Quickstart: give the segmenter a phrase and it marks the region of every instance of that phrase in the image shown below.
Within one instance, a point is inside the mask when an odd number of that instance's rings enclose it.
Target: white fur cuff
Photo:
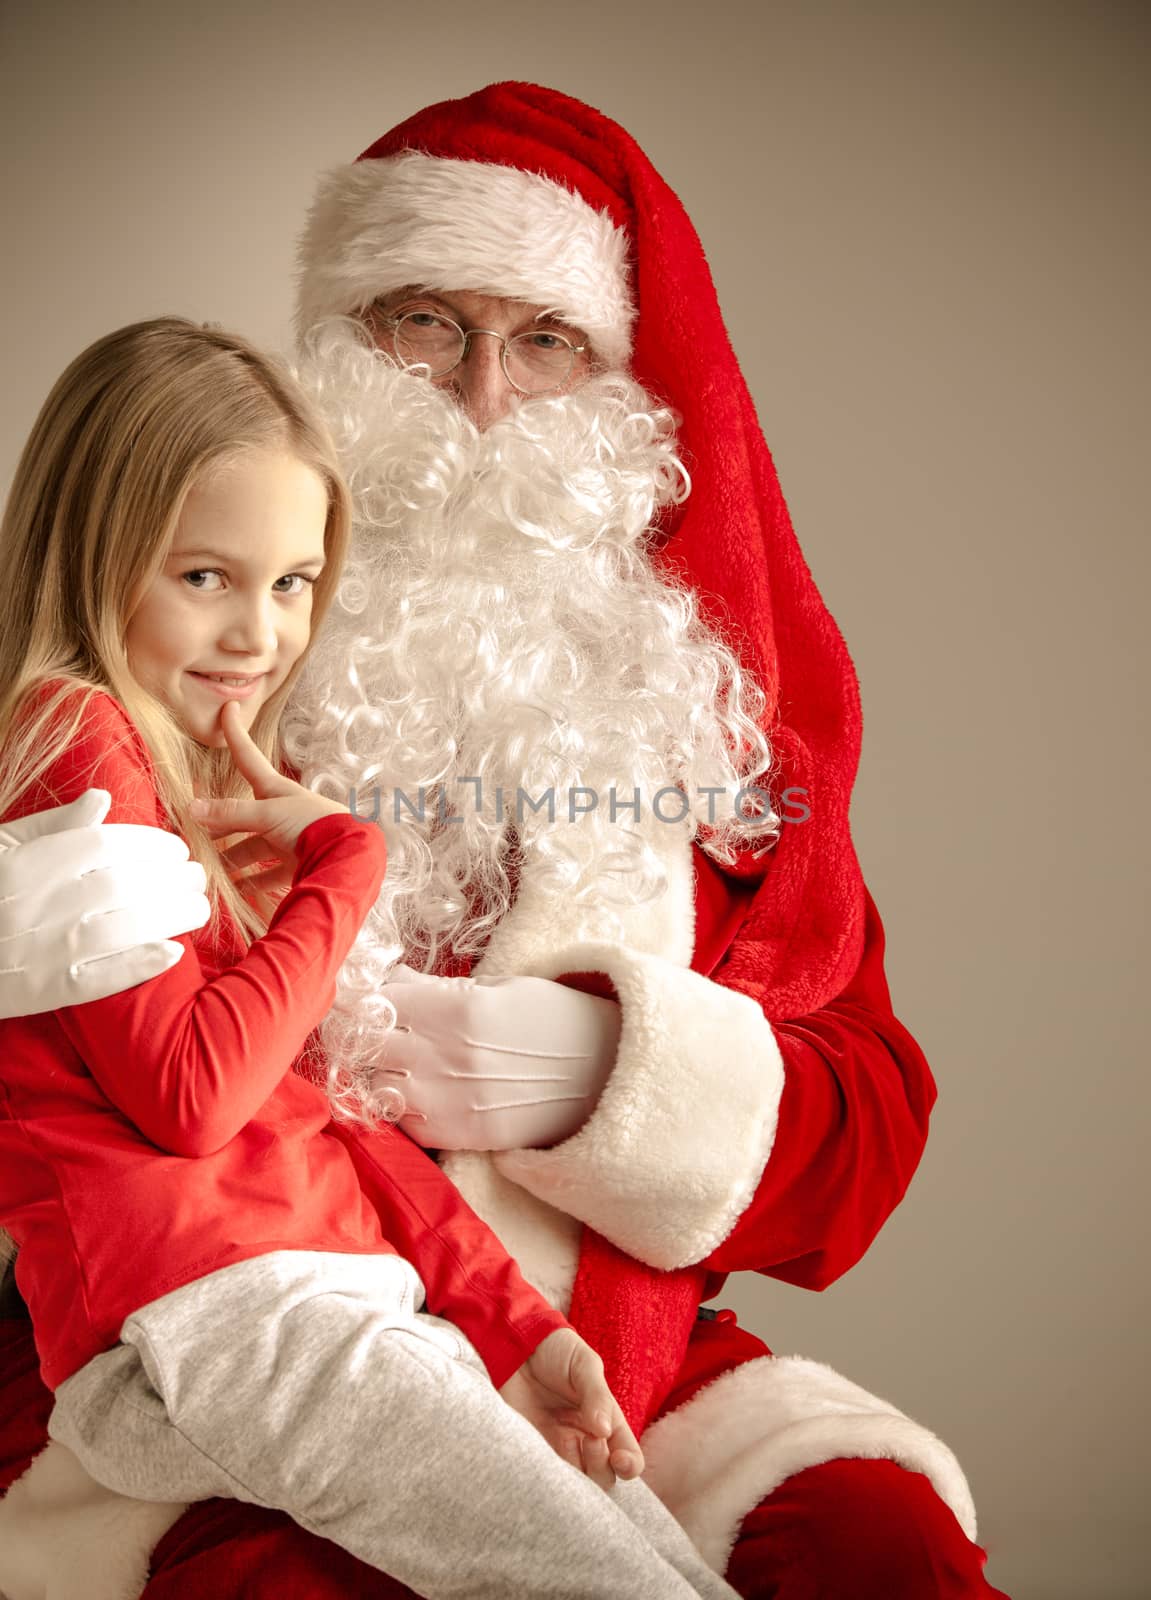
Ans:
[[[549,1151],[505,1151],[494,1156],[499,1171],[539,1199],[583,1221],[626,1252],[659,1269],[670,1270],[701,1261],[726,1238],[753,1197],[772,1148],[783,1081],[783,1060],[773,1031],[755,1001],[659,957],[607,945],[577,945],[532,966],[540,977],[593,971],[606,973],[615,986],[622,1008],[622,1029],[616,1065],[593,1115],[578,1133]]]

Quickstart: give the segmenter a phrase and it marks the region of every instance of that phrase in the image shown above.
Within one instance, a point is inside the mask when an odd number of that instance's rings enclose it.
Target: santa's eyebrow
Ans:
[[[579,339],[586,341],[588,337],[585,330],[579,325],[574,323],[560,310],[556,308],[540,310],[532,320],[536,323],[544,323],[558,326],[566,330]]]
[[[391,291],[377,298],[374,304],[388,313],[408,301],[427,302],[448,313],[462,326],[467,320],[467,313],[458,306],[448,293],[430,289],[425,286],[413,285]],[[538,326],[551,327],[563,332],[579,348],[587,347],[591,341],[585,329],[574,323],[557,308],[544,308],[523,322],[521,332]]]

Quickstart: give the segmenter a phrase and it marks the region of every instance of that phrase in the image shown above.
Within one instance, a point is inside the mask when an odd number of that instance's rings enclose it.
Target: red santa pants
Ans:
[[[785,1481],[746,1518],[728,1568],[727,1578],[747,1600],[1007,1600],[983,1576],[984,1553],[969,1541],[926,1478],[883,1461],[840,1460],[813,1467]],[[344,1600],[412,1600],[410,1591],[357,1562],[337,1546],[302,1531],[285,1516],[223,1499],[193,1505],[158,1544],[143,1600]],[[0,1491],[27,1467],[30,1456],[43,1445],[51,1398],[40,1382],[28,1322],[0,1321]]]

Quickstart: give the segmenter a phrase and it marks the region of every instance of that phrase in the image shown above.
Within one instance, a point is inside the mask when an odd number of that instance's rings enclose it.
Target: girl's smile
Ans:
[[[261,674],[244,677],[233,675],[211,674],[190,670],[189,676],[199,681],[207,690],[217,693],[222,700],[233,699],[245,699],[256,692],[267,675]]]

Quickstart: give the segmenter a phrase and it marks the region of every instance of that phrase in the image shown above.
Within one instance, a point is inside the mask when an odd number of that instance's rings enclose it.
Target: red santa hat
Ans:
[[[705,615],[728,639],[769,695],[769,729],[780,764],[773,786],[803,789],[810,819],[785,826],[771,855],[738,870],[765,879],[752,905],[749,971],[729,974],[780,1019],[806,1014],[839,993],[858,963],[863,933],[863,887],[848,831],[848,805],[859,753],[860,715],[853,664],[798,547],[752,401],[728,339],[702,246],[682,204],[625,129],[583,103],[537,85],[503,83],[419,111],[323,181],[301,248],[300,328],[327,314],[358,312],[384,292],[408,285],[475,291],[542,304],[584,329],[607,362],[629,367],[636,379],[678,413],[681,447],[694,487],[660,555],[665,566],[697,590]]]

